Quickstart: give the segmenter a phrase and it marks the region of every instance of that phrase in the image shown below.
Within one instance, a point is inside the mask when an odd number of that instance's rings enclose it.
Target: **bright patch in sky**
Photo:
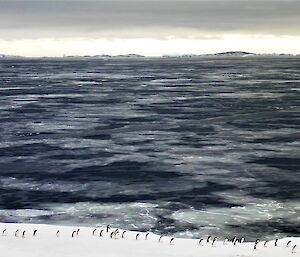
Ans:
[[[95,55],[108,54],[113,55],[133,53],[149,56],[157,56],[166,54],[170,55],[195,53],[194,54],[214,53],[222,51],[233,51],[237,50],[244,51],[248,51],[258,53],[280,53],[284,48],[284,52],[293,54],[300,53],[300,37],[280,37],[250,38],[239,36],[226,36],[222,39],[201,39],[197,40],[191,39],[171,39],[165,40],[141,38],[139,39],[116,39],[112,40],[96,39],[80,39],[76,38],[58,39],[40,39],[18,40],[8,41],[0,40],[0,48],[4,53],[29,56],[46,56],[81,55]]]

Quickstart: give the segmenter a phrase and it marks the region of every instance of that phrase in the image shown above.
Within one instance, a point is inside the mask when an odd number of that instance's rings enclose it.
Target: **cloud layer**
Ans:
[[[172,37],[177,38],[217,38],[225,34],[232,34],[260,36],[265,35],[284,36],[299,36],[300,18],[299,14],[300,6],[300,1],[295,0],[285,1],[264,0],[260,1],[230,0],[201,1],[193,0],[178,1],[166,0],[159,1],[141,0],[109,0],[102,1],[67,0],[55,1],[0,0],[0,38],[5,39],[76,37],[97,38],[137,38],[141,37],[158,38]]]

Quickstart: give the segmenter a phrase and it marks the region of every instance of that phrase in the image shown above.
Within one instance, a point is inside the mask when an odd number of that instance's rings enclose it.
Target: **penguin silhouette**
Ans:
[[[175,238],[171,238],[170,241],[169,245],[170,244],[171,246]]]
[[[202,245],[202,242],[205,240],[201,238],[198,243],[200,245]]]
[[[146,240],[147,240],[149,235],[149,231],[147,234],[146,232],[145,239]]]

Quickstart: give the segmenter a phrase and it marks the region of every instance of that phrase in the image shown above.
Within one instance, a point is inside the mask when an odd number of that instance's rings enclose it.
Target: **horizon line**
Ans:
[[[280,52],[266,53],[262,53],[242,51],[222,51],[220,52],[210,53],[195,54],[193,53],[179,54],[173,53],[175,54],[150,55],[146,55],[137,53],[113,54],[115,55],[109,54],[84,54],[74,55],[70,54],[54,55],[42,55],[38,56],[22,55],[17,55],[9,53],[0,53],[0,58],[102,58],[114,58],[118,57],[145,58],[159,58],[168,57],[172,58],[177,57],[191,57],[189,58],[196,57],[220,57],[225,56],[230,57],[237,57],[270,56],[270,57],[274,56],[286,56],[295,57],[300,56],[300,53],[288,53]]]

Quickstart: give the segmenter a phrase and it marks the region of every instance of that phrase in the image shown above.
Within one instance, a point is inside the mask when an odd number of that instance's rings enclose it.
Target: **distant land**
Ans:
[[[202,54],[198,55],[194,54],[170,55],[165,55],[157,57],[150,57],[137,54],[114,55],[104,55],[106,54],[100,55],[65,55],[62,57],[33,57],[36,58],[97,58],[101,59],[120,58],[175,58],[198,58],[209,57],[213,58],[228,57],[239,57],[237,58],[244,57],[299,57],[300,55],[300,54],[296,55],[290,54],[283,54],[285,53],[279,54],[274,53],[272,54],[260,54],[242,51],[226,51],[228,52],[223,52],[212,54]],[[0,59],[3,58],[9,59],[24,58],[34,58],[32,57],[28,57],[12,55],[0,54]]]

